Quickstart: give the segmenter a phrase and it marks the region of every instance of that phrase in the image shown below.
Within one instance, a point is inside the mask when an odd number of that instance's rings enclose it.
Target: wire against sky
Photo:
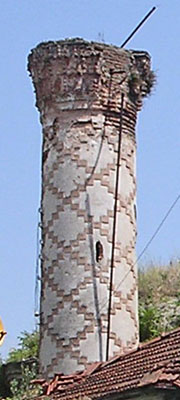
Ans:
[[[179,200],[180,198],[180,192],[179,194],[174,201],[166,213],[164,217],[158,226],[154,233],[149,240],[145,246],[142,251],[139,255],[136,261],[136,265],[137,263],[145,252],[156,236],[160,230],[164,223],[175,206]]]
[[[114,262],[115,250],[116,234],[117,216],[118,194],[119,183],[120,173],[120,161],[121,157],[122,135],[123,117],[124,97],[124,93],[122,93],[121,96],[121,100],[120,121],[119,129],[118,142],[117,161],[116,176],[115,188],[114,203],[114,215],[113,220],[112,241],[112,251],[111,256],[110,277],[110,281],[109,296],[108,317],[107,334],[106,355],[106,361],[108,361],[109,357],[110,332],[111,314],[112,299],[113,287],[113,282]]]
[[[145,16],[135,28],[132,32],[122,44],[120,47],[123,48],[130,40],[140,28],[152,14],[152,13],[158,8],[154,6]]]
[[[163,225],[172,211],[179,200],[180,198],[180,192],[169,208],[165,215],[156,229],[153,234],[148,241],[139,255],[136,260],[132,267],[130,268],[129,269],[123,278],[118,284],[115,288],[114,291],[116,291],[124,281],[130,272],[132,268],[136,265],[146,251],[157,235],[161,229]],[[107,305],[108,301],[106,300],[101,306],[99,311],[101,312],[104,307],[105,306]]]

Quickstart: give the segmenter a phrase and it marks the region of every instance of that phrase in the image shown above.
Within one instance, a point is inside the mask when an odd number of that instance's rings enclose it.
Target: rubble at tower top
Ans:
[[[129,101],[133,103],[139,111],[142,104],[142,98],[150,94],[155,81],[155,75],[151,70],[149,54],[145,51],[141,51],[127,50],[103,43],[89,42],[79,38],[56,41],[51,41],[39,44],[36,48],[32,50],[29,56],[28,69],[35,85],[37,98],[37,105],[41,110],[41,101],[52,100],[58,97],[63,109],[67,106],[63,104],[63,98],[66,102],[69,95],[73,90],[74,99],[80,102],[79,107],[83,107],[81,101],[85,96],[87,100],[91,101],[91,106],[106,108],[109,86],[112,79],[112,90],[114,82],[117,91],[117,83],[119,82],[120,86],[119,91],[123,89],[126,93]],[[114,111],[118,111],[117,104],[114,103],[113,107]],[[88,106],[84,104],[83,108]]]

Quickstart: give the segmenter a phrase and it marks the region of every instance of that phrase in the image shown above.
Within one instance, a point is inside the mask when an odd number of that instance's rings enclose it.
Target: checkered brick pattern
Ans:
[[[83,42],[66,41],[40,45],[31,53],[29,66],[36,92],[37,104],[40,111],[43,128],[42,199],[42,272],[40,361],[41,373],[45,376],[51,376],[56,372],[62,371],[67,374],[82,369],[93,361],[105,361],[107,329],[107,315],[108,305],[114,200],[118,141],[120,121],[120,103],[121,93],[125,93],[125,104],[123,112],[123,120],[116,236],[113,291],[113,301],[111,315],[110,355],[113,356],[127,349],[135,348],[138,342],[137,291],[137,274],[135,260],[136,222],[135,214],[136,192],[135,165],[136,144],[135,139],[135,127],[138,104],[133,104],[128,97],[128,86],[126,76],[136,66],[132,53],[112,47]],[[99,241],[102,248],[102,256],[98,258],[97,245]]]

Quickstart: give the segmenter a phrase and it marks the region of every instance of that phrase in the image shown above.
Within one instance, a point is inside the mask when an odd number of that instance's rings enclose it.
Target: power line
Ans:
[[[140,28],[151,15],[156,9],[155,5],[146,15],[136,27],[128,37],[123,43],[120,47],[123,48],[130,40]]]
[[[115,291],[119,288],[126,278],[132,269],[138,262],[146,251],[157,235],[161,229],[163,225],[172,211],[179,200],[180,198],[180,192],[174,201],[169,208],[165,215],[156,229],[153,234],[148,241],[132,266],[127,272],[119,283],[115,288],[114,291]],[[102,305],[99,311],[101,312],[105,305],[106,306],[108,302],[107,300],[106,300]]]
[[[180,194],[179,194],[174,201],[166,213],[164,217],[153,234],[147,243],[142,251],[139,255],[137,259],[135,264],[136,264],[145,252],[156,236],[160,230],[166,220],[173,209],[180,198]]]
[[[120,161],[121,157],[122,137],[122,133],[123,115],[124,97],[124,93],[122,93],[121,96],[121,101],[120,122],[119,127],[118,148],[117,158],[116,179],[115,188],[114,209],[113,223],[112,240],[112,249],[111,256],[110,277],[110,281],[109,298],[108,315],[107,336],[106,357],[106,361],[108,361],[109,357],[109,343],[110,335],[111,309],[112,303],[113,283],[114,261],[115,251],[116,231],[117,219],[117,215],[118,193],[119,184],[120,172]]]
[[[39,286],[38,278],[39,274],[39,239],[39,224],[38,222],[37,226],[36,249],[36,262],[35,277],[35,281],[34,298],[34,317],[38,311],[38,304]]]
[[[36,259],[35,278],[34,299],[34,317],[40,316],[39,315],[39,299],[40,281],[40,270],[39,272],[40,266],[41,252],[42,242],[41,228],[42,228],[40,219],[41,209],[40,207],[38,210],[38,218],[37,229],[36,248]]]

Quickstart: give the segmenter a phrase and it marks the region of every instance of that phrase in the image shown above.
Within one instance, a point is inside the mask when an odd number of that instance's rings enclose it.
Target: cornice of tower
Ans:
[[[154,75],[151,69],[149,54],[145,51],[126,50],[118,47],[102,43],[93,42],[89,42],[79,38],[41,43],[32,50],[28,60],[28,68],[34,84],[36,93],[36,105],[41,112],[48,106],[54,103],[58,104],[59,110],[88,109],[88,108],[102,110],[109,108],[109,112],[115,113],[119,113],[120,109],[120,96],[124,91],[126,103],[130,103],[136,111],[139,111],[142,105],[142,99],[150,93],[154,80]]]

